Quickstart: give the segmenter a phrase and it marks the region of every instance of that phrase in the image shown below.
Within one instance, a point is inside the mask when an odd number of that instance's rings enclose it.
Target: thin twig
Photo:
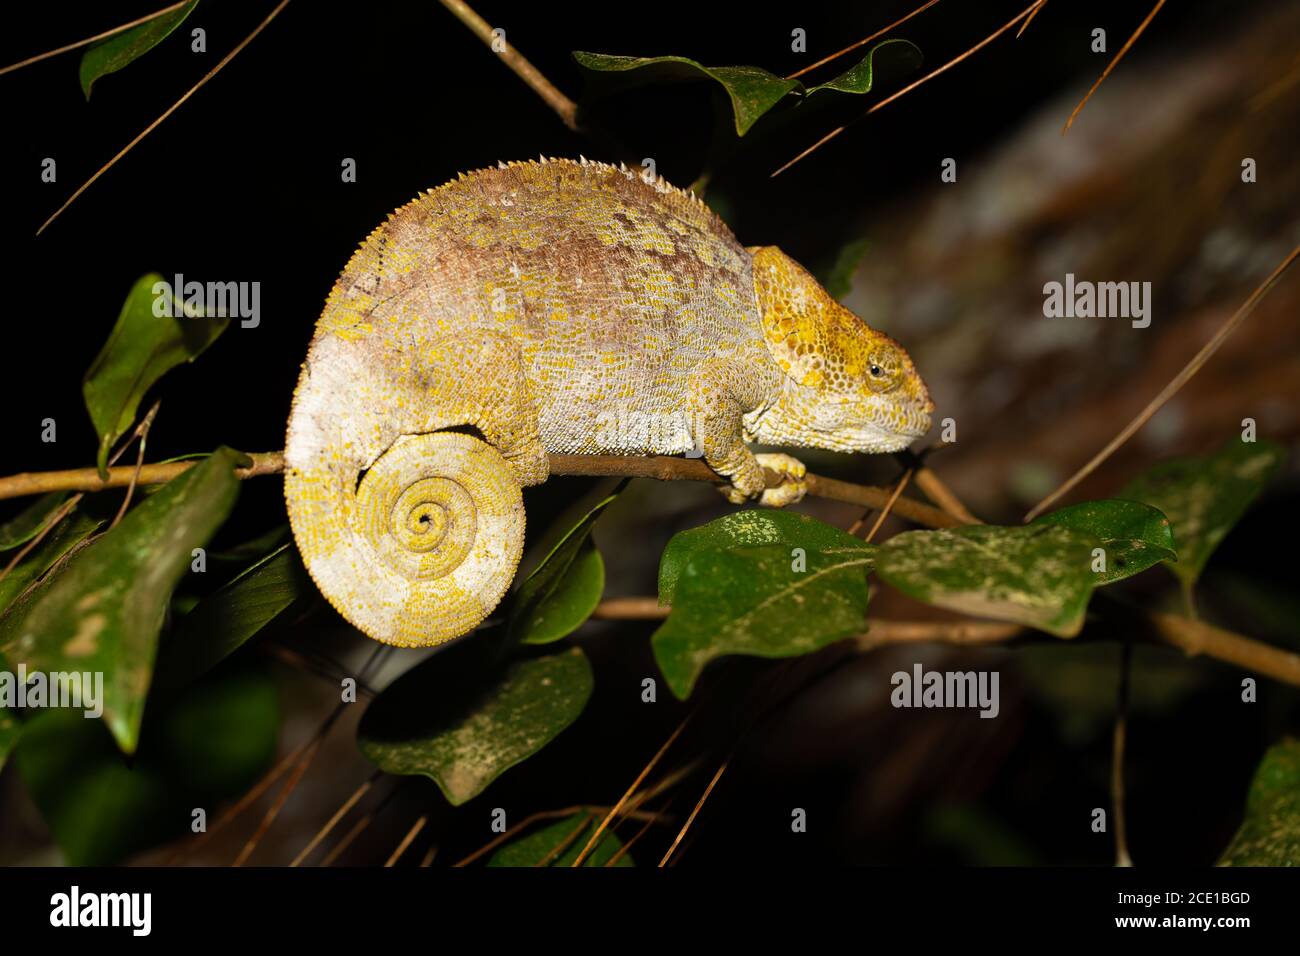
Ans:
[[[356,789],[353,793],[328,821],[312,838],[306,846],[289,865],[291,868],[300,866],[303,862],[328,835],[343,818],[369,790],[381,775],[382,771],[375,771],[369,779]]]
[[[45,537],[78,505],[84,495],[79,493],[74,495],[61,505],[57,512],[48,520],[25,546],[19,550],[0,573],[0,581],[46,538]],[[159,408],[160,401],[156,401],[143,421],[138,424],[131,434],[111,455],[107,461],[111,465],[117,461],[137,438],[141,440],[140,459],[144,450],[144,438]],[[133,483],[138,474],[140,465],[138,459],[136,468],[131,470],[133,474]],[[125,508],[125,501],[123,506],[112,523],[116,524]],[[36,586],[37,580],[28,585],[28,590]],[[75,552],[75,547],[65,558]]]
[[[565,818],[582,812],[587,815],[607,813],[610,808],[602,806],[577,805],[555,810],[535,812],[497,836],[486,844],[454,864],[453,868],[465,867],[495,849],[534,824],[543,820]],[[626,811],[623,816],[632,819],[648,820],[653,823],[660,821],[663,816],[659,813],[640,811]]]
[[[660,862],[659,867],[665,867],[690,828],[718,782],[729,765],[731,757],[729,755],[718,768],[695,806]]]
[[[593,850],[599,839],[605,830],[632,796],[645,778],[661,759],[690,722],[692,714],[688,714],[678,725],[651,759],[645,766],[624,794],[604,818],[573,863],[572,867],[580,867]]]
[[[178,2],[135,20],[120,25],[98,34],[26,59],[0,69],[0,75],[5,74],[72,50],[95,43],[150,21],[185,6],[191,0],[180,0]]]
[[[557,114],[567,128],[577,131],[577,105],[557,88],[502,35],[500,42],[504,44],[504,48],[497,52],[494,43],[498,41],[493,35],[493,28],[466,3],[461,0],[441,0],[442,4],[501,58],[503,62]]]
[[[231,865],[233,867],[241,867],[247,861],[278,816],[281,810],[310,766],[320,747],[323,737],[318,735],[304,751],[295,765],[282,789],[277,795],[271,806],[264,815],[257,828],[247,841]]]
[[[603,865],[605,867],[615,867],[619,861],[630,852],[633,847],[648,833],[654,822],[653,820],[647,820],[633,837],[619,847]],[[664,804],[660,811],[662,813],[667,811],[671,806],[673,798],[669,798]]]
[[[591,616],[596,619],[605,620],[654,620],[667,618],[672,608],[660,604],[657,598],[652,596],[628,596],[604,599],[597,606]]]
[[[916,484],[929,499],[948,514],[965,524],[982,524],[980,520],[969,511],[961,501],[933,471],[925,465],[923,455],[909,450],[897,453],[893,456],[905,466],[913,469]]]
[[[1022,24],[1016,35],[1017,40],[1022,35],[1037,15],[1040,10],[1046,5],[1046,0],[1041,5],[1040,3]]]
[[[369,825],[378,811],[377,810],[362,817],[336,846],[332,848],[319,865],[323,868],[330,867]]]
[[[192,853],[208,839],[242,814],[246,809],[252,805],[299,759],[302,754],[312,743],[314,738],[309,738],[288,754],[233,804],[224,810],[213,825],[175,849],[166,861],[166,865],[173,865],[187,853]]]
[[[39,235],[90,186],[167,118],[222,69],[284,9],[290,0],[282,0],[265,19],[211,70],[161,115],[151,123],[85,182],[41,225],[35,234]]]
[[[1012,20],[976,45],[947,63],[872,106],[859,120],[868,116],[933,78],[941,74],[984,47],[1041,6],[1047,0],[1037,0]],[[846,124],[831,131],[772,173],[770,178],[776,177],[846,130],[850,124]]]
[[[892,30],[896,27],[916,16],[932,6],[940,0],[928,0],[922,6],[862,40],[858,41],[787,76],[788,80],[795,79],[812,71],[819,67],[861,47]]]
[[[970,645],[1002,643],[1019,635],[1026,629],[1020,624],[978,620],[929,621],[872,620],[868,625],[868,631],[853,638],[858,651],[865,652],[890,644],[935,643]]]
[[[1117,696],[1117,710],[1113,734],[1111,783],[1113,819],[1115,830],[1116,866],[1131,867],[1132,863],[1127,844],[1124,799],[1124,762],[1132,648],[1132,642],[1126,638],[1122,643],[1119,686]]]
[[[137,451],[137,461],[132,471],[132,477],[122,502],[109,527],[110,531],[119,523],[129,507],[137,483],[140,470],[143,466],[143,461],[146,447],[147,435],[160,407],[160,399],[153,404],[136,430],[139,440]]]
[[[30,553],[38,546],[57,524],[61,522],[76,506],[84,495],[78,494],[65,501],[54,514],[26,544],[16,552],[14,556],[0,572],[0,581],[4,580],[7,575]]]
[[[913,473],[910,468],[904,471],[889,499],[879,514],[875,522],[865,538],[865,542],[870,543],[880,528],[894,506],[902,492],[908,483]]]
[[[1243,304],[1160,393],[1113,439],[1086,464],[1027,513],[1024,520],[1030,522],[1090,474],[1133,435],[1191,379],[1271,290],[1300,254],[1300,245],[1297,245],[1263,282],[1258,285]]]
[[[427,815],[422,815],[411,828],[384,864],[384,868],[390,868],[394,866],[426,824],[428,819]]]
[[[589,815],[583,815],[580,820],[578,826],[568,833],[565,838],[553,847],[536,863],[533,867],[548,867],[566,851],[569,847],[573,845],[585,829],[591,824],[593,817]],[[650,825],[649,821],[646,825]]]
[[[1062,135],[1068,132],[1076,118],[1093,95],[1149,24],[1165,3],[1165,0],[1157,0],[1154,7],[1107,66],[1101,75],[1072,112],[1062,130]]]

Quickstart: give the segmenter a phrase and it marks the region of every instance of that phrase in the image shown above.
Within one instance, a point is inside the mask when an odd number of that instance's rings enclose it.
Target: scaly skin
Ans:
[[[334,286],[320,318],[295,395],[286,444],[286,500],[295,537],[308,569],[324,594],[345,617],[376,640],[403,646],[433,645],[469,631],[489,614],[509,587],[522,549],[524,520],[520,489],[547,479],[547,454],[679,454],[698,448],[710,466],[730,481],[727,497],[780,506],[802,497],[804,466],[789,455],[753,455],[746,442],[865,452],[898,451],[928,429],[932,406],[905,350],[837,304],[802,268],[774,247],[744,249],[719,219],[693,195],[626,169],[585,161],[543,160],[475,172],[422,195],[390,216],[357,251]],[[763,465],[790,476],[779,488],[764,489]]]

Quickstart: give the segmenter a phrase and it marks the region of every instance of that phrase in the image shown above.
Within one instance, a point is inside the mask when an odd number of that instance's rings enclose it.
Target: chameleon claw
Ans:
[[[770,453],[755,455],[760,466],[783,475],[783,481],[777,486],[764,489],[759,498],[759,503],[766,506],[779,508],[796,503],[804,497],[808,489],[804,479],[807,473],[806,466],[796,458],[783,453]]]

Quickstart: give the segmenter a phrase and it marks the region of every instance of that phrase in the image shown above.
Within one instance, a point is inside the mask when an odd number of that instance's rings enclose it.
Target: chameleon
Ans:
[[[336,280],[317,323],[293,398],[287,431],[284,490],[294,539],[313,581],[343,617],[373,639],[401,647],[430,646],[468,633],[489,617],[511,585],[524,546],[523,489],[547,480],[549,454],[698,455],[723,479],[727,499],[783,507],[805,494],[805,465],[787,453],[755,454],[749,443],[875,454],[901,450],[928,430],[934,405],[906,350],[834,300],[805,269],[775,246],[743,247],[718,216],[691,192],[624,165],[544,158],[466,173],[395,210],[362,244]],[[765,488],[764,466],[784,476],[779,486]]]

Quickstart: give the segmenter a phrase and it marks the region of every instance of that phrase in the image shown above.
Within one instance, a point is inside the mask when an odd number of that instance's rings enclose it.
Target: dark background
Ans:
[[[0,177],[8,291],[3,352],[3,473],[90,465],[96,442],[79,388],[134,279],[146,272],[261,283],[261,327],[231,329],[194,365],[173,371],[155,391],[163,405],[148,440],[151,460],[228,445],[256,451],[281,448],[292,390],[317,316],[333,280],[359,243],[391,210],[462,171],[540,155],[618,160],[651,156],[667,180],[685,186],[702,171],[715,125],[707,83],[634,92],[596,106],[588,116],[608,134],[599,139],[572,132],[436,2],[341,4],[296,0],[228,66],[37,236],[34,230],[83,181],[232,48],[274,4],[205,1],[178,32],[129,68],[99,81],[88,104],[78,88],[75,52],[0,78]],[[972,714],[906,715],[878,706],[888,673],[917,659],[914,651],[835,665],[775,716],[746,735],[685,859],[692,864],[799,861],[1021,863],[1109,862],[1111,841],[1087,830],[1090,808],[1107,805],[1109,718],[1118,648],[1103,644],[923,658],[1003,669],[1004,720],[980,722]],[[776,244],[818,271],[869,226],[906,236],[949,155],[970,170],[1050,104],[1074,103],[1110,59],[1089,51],[1091,28],[1106,27],[1112,54],[1147,12],[1145,3],[1051,1],[1020,40],[1008,35],[866,120],[775,180],[769,174],[831,127],[861,116],[878,97],[846,97],[793,116],[715,172],[709,197],[745,244]],[[1231,706],[1240,675],[1221,666],[1144,649],[1138,688],[1150,693],[1131,726],[1131,840],[1136,858],[1167,863],[1211,863],[1237,825],[1250,772],[1266,745],[1295,721],[1295,693],[1276,686],[1256,709]],[[755,64],[783,75],[874,31],[915,6],[909,3],[758,5],[730,3],[482,3],[478,11],[575,100],[585,83],[569,52],[690,55],[710,65]],[[666,703],[648,718],[633,689],[654,669],[645,646],[651,626],[595,624],[582,640],[597,664],[597,694],[579,726],[456,816],[437,810],[448,850],[480,844],[480,816],[496,805],[533,809],[614,799],[686,710]],[[1079,123],[1127,108],[1122,134],[1140,141],[1152,123],[1140,88],[1122,87],[1124,71],[1157,70],[1285,5],[1186,2],[1169,3],[1111,80]],[[659,550],[672,531],[722,513],[708,489],[659,490],[642,488],[597,536],[610,563],[611,593],[649,593]],[[972,45],[1020,11],[1022,3],[947,0],[894,32],[922,48],[926,72]],[[8,63],[156,9],[154,2],[34,6],[31,21],[0,34],[0,62]],[[705,758],[675,810],[684,813],[746,723],[736,717],[765,668],[742,661],[701,691],[715,703],[683,746]],[[1271,539],[1296,525],[1293,495],[1280,490],[1232,537],[1218,560],[1241,577],[1276,578],[1284,596],[1295,572],[1265,558]],[[284,521],[278,480],[250,481],[217,544],[243,541]],[[976,387],[940,377],[940,416],[961,407],[974,432],[1015,438],[1015,424],[981,412]],[[324,611],[307,632],[282,637],[300,648],[315,641],[346,670],[369,648]],[[965,486],[990,519],[1014,520],[1023,501],[997,494],[1016,476],[979,469]],[[567,478],[528,494],[530,532],[577,499],[588,486]],[[1089,415],[1107,438],[1154,392],[1150,387]],[[1009,373],[997,353],[973,352],[962,365],[985,389]],[[1194,168],[1223,129],[1206,122],[1174,155]],[[306,789],[301,827],[309,835],[340,798]],[[852,478],[889,481],[892,464],[818,463]],[[942,333],[884,323],[910,349],[943,347]],[[1101,442],[1074,440],[1053,464],[1063,477]],[[815,824],[804,839],[788,834],[789,806],[806,806]],[[1032,271],[1014,248],[996,275],[1004,286]],[[1273,615],[1284,622],[1265,638],[1295,640],[1294,600]],[[415,782],[396,805],[433,806],[437,794]],[[984,311],[980,327],[994,329],[1033,318]],[[348,741],[320,761],[345,761],[355,777],[359,760]],[[1199,326],[1183,334],[1179,365],[1204,339]],[[1279,67],[1265,62],[1248,84],[1267,89]],[[189,52],[191,27],[207,29],[207,54]],[[809,54],[790,52],[792,28],[807,30]],[[40,442],[40,421],[57,419],[59,442]],[[59,182],[41,183],[40,162],[55,157]],[[357,160],[358,182],[339,181],[344,157]],[[885,247],[876,267],[907,275]],[[1205,452],[1202,435],[1164,450]],[[1226,406],[1227,423],[1258,411]],[[813,76],[821,81],[853,61],[849,58]],[[1278,201],[1294,222],[1294,191]],[[818,514],[851,522],[852,509]],[[1295,333],[1275,348],[1292,355]],[[1134,222],[1151,236],[1162,222]],[[395,809],[397,835],[410,822]]]

